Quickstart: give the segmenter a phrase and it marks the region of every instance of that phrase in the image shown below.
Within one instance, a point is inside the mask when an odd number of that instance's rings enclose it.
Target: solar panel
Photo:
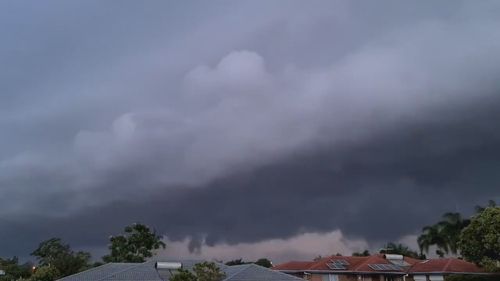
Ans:
[[[400,271],[401,269],[399,266],[391,264],[369,264],[368,266],[374,270],[379,271]]]
[[[335,270],[344,270],[347,268],[343,265],[334,263],[328,263],[327,265],[330,269]]]
[[[350,264],[345,260],[330,260],[330,262],[326,264],[330,269],[337,270],[343,270],[347,269],[346,265]]]

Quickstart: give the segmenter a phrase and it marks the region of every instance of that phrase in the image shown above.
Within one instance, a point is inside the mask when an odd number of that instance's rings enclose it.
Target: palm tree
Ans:
[[[462,230],[469,225],[470,221],[469,219],[463,219],[461,214],[459,213],[448,212],[443,215],[443,220],[437,223],[439,231],[440,236],[441,235],[448,247],[450,252],[453,254],[457,254],[459,248],[458,244]]]
[[[448,253],[457,254],[459,251],[459,241],[462,230],[470,224],[470,219],[464,219],[460,213],[456,212],[449,212],[442,215],[442,220],[435,224],[430,226],[427,226],[422,229],[422,233],[417,240],[421,253],[425,252],[428,253],[429,247],[435,245],[439,249],[435,252],[441,256]],[[475,208],[478,214],[482,212],[487,208],[496,206],[496,201],[490,200],[487,207],[477,206]]]
[[[440,232],[440,228],[437,224],[430,226],[425,226],[422,230],[423,233],[419,236],[417,240],[421,253],[421,254],[429,252],[429,247],[433,245],[437,245],[438,249],[445,253],[449,253],[449,248],[446,240]]]

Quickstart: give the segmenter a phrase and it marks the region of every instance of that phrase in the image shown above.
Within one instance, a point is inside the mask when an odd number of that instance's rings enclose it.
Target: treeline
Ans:
[[[445,213],[440,221],[430,226],[426,226],[422,229],[422,233],[417,240],[421,252],[429,252],[429,248],[432,246],[436,247],[436,254],[441,257],[450,254],[460,257],[492,271],[500,271],[500,210],[495,201],[490,200],[486,207],[480,206],[476,206],[476,213],[470,218],[464,218],[459,212],[451,213]]]
[[[471,219],[465,218],[458,212],[448,212],[443,215],[441,220],[432,225],[426,226],[422,229],[422,233],[418,238],[418,243],[421,251],[428,252],[430,246],[437,246],[436,254],[441,257],[450,253],[454,255],[459,254],[460,250],[460,236],[463,230],[471,223]],[[493,208],[496,207],[496,201],[490,200],[487,207],[479,206],[475,206],[476,215],[480,214],[489,207]]]
[[[141,224],[135,224],[125,227],[123,234],[110,237],[109,254],[102,257],[102,262],[91,262],[91,257],[90,253],[83,251],[73,251],[70,246],[59,238],[51,238],[40,243],[38,247],[31,254],[37,261],[37,267],[32,263],[19,264],[18,258],[16,257],[9,259],[0,259],[0,270],[3,270],[3,275],[0,276],[0,281],[12,281],[16,280],[23,281],[50,281],[74,274],[87,269],[109,262],[143,262],[148,258],[153,256],[155,250],[161,248],[165,248],[165,244],[161,240],[162,236],[156,234],[156,232],[145,225]]]
[[[242,257],[241,259],[237,259],[226,262],[225,265],[231,266],[234,265],[253,264],[256,264],[267,268],[271,268],[273,266],[271,261],[269,259],[265,258],[261,258],[255,261],[243,261]]]
[[[425,259],[426,255],[422,253],[419,253],[406,245],[405,245],[401,243],[389,242],[383,246],[382,249],[380,249],[378,253],[385,254],[396,254],[414,258],[419,259]],[[364,252],[355,252],[351,254],[354,256],[369,256],[372,254],[367,250],[362,251]]]
[[[123,234],[109,237],[109,254],[103,256],[101,261],[92,262],[90,253],[83,251],[73,251],[70,246],[59,238],[53,238],[43,241],[39,245],[31,254],[37,261],[37,265],[30,262],[20,264],[17,257],[6,259],[0,259],[0,268],[4,274],[0,276],[0,281],[52,281],[67,276],[110,262],[121,262],[138,263],[143,262],[154,255],[154,251],[166,247],[165,243],[161,240],[162,236],[158,235],[154,229],[142,224],[134,224],[124,228]],[[245,262],[241,259],[230,261],[225,264],[231,265],[253,263],[266,267],[272,267],[271,261],[265,257],[253,262]],[[212,262],[200,265],[198,274],[201,275],[201,271],[206,271],[213,267]],[[187,277],[188,279],[196,275],[184,272],[181,278]]]
[[[423,227],[421,235],[416,239],[419,246],[419,252],[411,249],[407,246],[399,243],[387,243],[379,253],[399,254],[420,259],[425,259],[431,247],[436,248],[435,253],[440,257],[444,257],[447,255],[453,255],[474,263],[490,271],[500,271],[500,210],[495,201],[490,200],[486,206],[476,206],[474,215],[470,218],[466,218],[461,214],[457,212],[450,212],[443,214],[441,220],[432,225]],[[353,256],[369,256],[370,252],[366,249],[365,251],[352,253]]]

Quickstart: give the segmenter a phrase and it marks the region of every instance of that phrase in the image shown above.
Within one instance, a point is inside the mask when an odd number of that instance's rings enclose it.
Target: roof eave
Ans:
[[[439,275],[437,274],[444,275],[456,274],[461,275],[500,275],[500,273],[488,272],[459,272],[441,271],[429,271],[425,272],[410,272],[407,274],[414,275]]]
[[[396,275],[404,275],[408,274],[406,272],[384,271],[351,271],[339,270],[335,271],[329,270],[277,270],[286,273],[318,273],[339,274],[375,274]]]

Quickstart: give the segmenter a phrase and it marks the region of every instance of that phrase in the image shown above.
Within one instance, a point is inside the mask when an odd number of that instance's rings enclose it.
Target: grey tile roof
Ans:
[[[156,270],[155,265],[155,261],[150,261],[143,263],[110,263],[57,280],[60,281],[168,281],[175,271],[165,270]],[[220,263],[216,263],[221,270],[225,272],[226,277],[223,281],[302,281],[304,280],[290,275],[252,264],[229,266]],[[199,260],[190,260],[188,261],[181,261],[183,269],[191,270],[196,263],[203,262]]]
[[[277,271],[272,270],[258,265],[252,264],[247,264],[243,265],[230,266],[225,270],[226,274],[226,278],[222,281],[304,281],[303,279]]]
[[[195,264],[200,263],[205,261],[203,260],[181,260],[182,268],[186,270],[192,271],[193,268]],[[176,270],[158,270],[158,272],[162,280],[169,280],[172,275],[176,273]],[[222,271],[224,267],[228,267],[223,264],[220,263],[216,263],[218,267],[219,267]],[[174,262],[178,262],[180,261],[176,261]],[[153,264],[154,266],[154,261]]]
[[[72,275],[59,279],[59,281],[163,281],[154,267],[154,263],[147,262],[145,263],[110,263],[97,267]]]

